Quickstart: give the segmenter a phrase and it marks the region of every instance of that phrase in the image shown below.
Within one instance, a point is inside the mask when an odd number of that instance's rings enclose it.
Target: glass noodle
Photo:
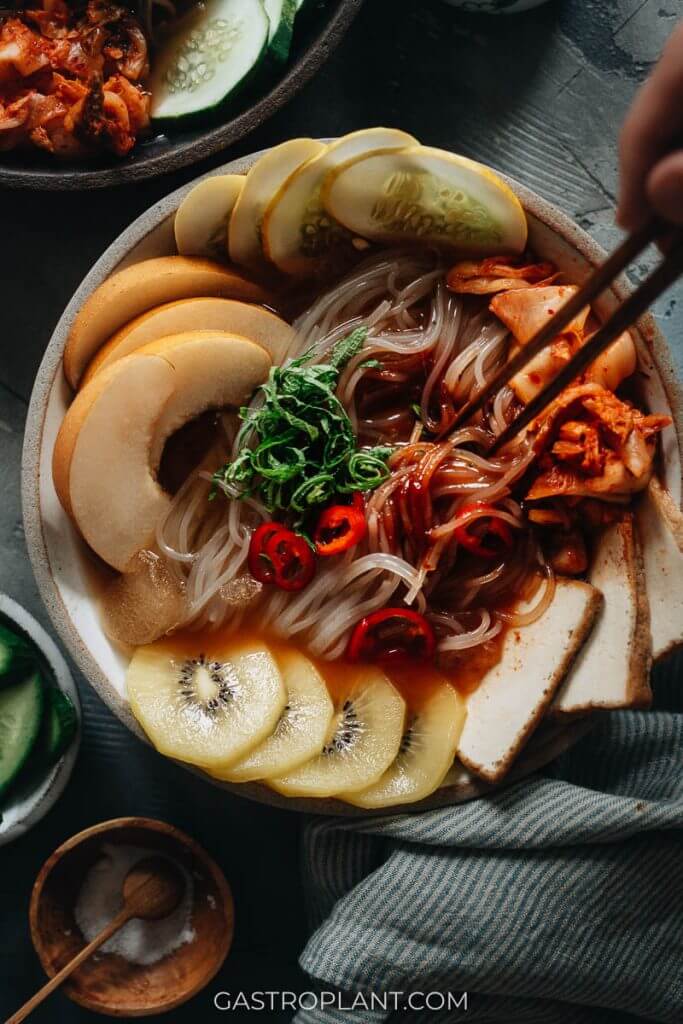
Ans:
[[[520,625],[540,614],[552,598],[554,582],[511,492],[533,458],[524,440],[510,453],[487,458],[483,446],[502,430],[514,412],[514,395],[504,387],[479,423],[453,432],[448,429],[455,410],[496,370],[507,354],[507,332],[479,301],[450,294],[444,285],[444,269],[433,254],[396,251],[369,258],[333,287],[321,294],[297,321],[288,360],[311,349],[313,362],[324,362],[331,347],[357,327],[367,327],[367,342],[342,371],[337,390],[361,444],[394,443],[389,478],[367,497],[368,536],[361,545],[337,558],[320,559],[315,580],[297,594],[253,583],[246,567],[251,532],[270,516],[256,499],[238,500],[228,485],[222,487],[226,500],[208,501],[212,471],[237,453],[237,417],[223,414],[221,441],[179,491],[157,530],[157,546],[185,583],[187,599],[186,627],[200,628],[239,623],[247,608],[251,623],[283,638],[295,638],[317,657],[334,658],[343,655],[351,629],[360,618],[381,607],[405,603],[430,617],[436,630],[442,657],[483,644],[497,635],[505,624]],[[516,538],[513,551],[491,565],[473,570],[459,548],[456,532],[483,514],[499,516]],[[530,609],[522,615],[509,611],[512,598],[521,595],[532,598]],[[495,511],[471,509],[477,501],[496,503]],[[423,431],[416,410],[429,433]]]

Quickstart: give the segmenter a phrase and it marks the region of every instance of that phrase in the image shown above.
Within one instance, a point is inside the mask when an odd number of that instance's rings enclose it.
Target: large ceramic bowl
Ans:
[[[174,252],[173,217],[179,204],[195,182],[167,196],[135,221],[108,249],[85,278],[56,327],[39,370],[30,405],[25,436],[23,494],[25,529],[29,552],[42,598],[62,639],[97,693],[132,732],[145,739],[126,702],[124,682],[126,659],[104,634],[90,587],[84,547],[60,505],[52,483],[51,458],[57,432],[71,396],[62,373],[62,355],[69,328],[78,309],[98,285],[114,271],[139,260]],[[662,434],[665,481],[676,504],[680,506],[682,491],[681,456],[683,432],[678,388],[666,343],[650,315],[643,317],[635,333],[648,404],[653,411],[670,412],[675,423]],[[540,257],[554,261],[574,281],[580,282],[605,255],[595,242],[558,210],[526,188],[509,181],[528,213],[531,246]],[[586,721],[564,726],[541,726],[506,781],[522,776],[554,758],[587,729]],[[224,786],[241,795],[285,807],[342,814],[366,814],[338,801],[289,800],[258,784]],[[426,808],[466,800],[488,789],[463,771],[419,807]],[[626,295],[627,287],[619,283],[596,304],[603,317]],[[218,169],[215,173],[245,173],[260,154],[253,154]]]
[[[63,190],[91,189],[141,181],[197,163],[237,142],[267,120],[303,87],[322,65],[341,41],[348,27],[362,5],[363,0],[326,0],[324,6],[311,1],[298,18],[289,64],[281,76],[237,97],[234,103],[209,118],[206,123],[194,123],[176,127],[167,134],[159,133],[139,143],[127,158],[103,157],[76,164],[60,162],[34,149],[0,155],[0,187]]]

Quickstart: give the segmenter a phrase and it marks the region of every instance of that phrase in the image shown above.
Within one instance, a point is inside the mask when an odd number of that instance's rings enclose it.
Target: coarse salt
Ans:
[[[75,921],[87,942],[91,941],[123,909],[123,883],[130,870],[139,862],[156,854],[152,851],[129,845],[103,844],[100,856],[87,874],[79,893],[74,910]],[[176,909],[164,919],[150,921],[134,918],[128,922],[100,948],[100,953],[119,954],[129,962],[144,965],[155,963],[181,946],[194,940],[195,936],[191,921],[194,888],[192,879],[184,868],[171,858],[167,858],[182,874],[185,884],[184,893]]]

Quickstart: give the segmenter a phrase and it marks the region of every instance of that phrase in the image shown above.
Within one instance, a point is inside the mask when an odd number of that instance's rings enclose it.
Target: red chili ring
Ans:
[[[351,661],[370,660],[395,663],[406,660],[430,660],[435,656],[436,640],[433,627],[420,613],[404,608],[391,607],[379,610],[365,617],[354,627],[347,650],[347,656]]]

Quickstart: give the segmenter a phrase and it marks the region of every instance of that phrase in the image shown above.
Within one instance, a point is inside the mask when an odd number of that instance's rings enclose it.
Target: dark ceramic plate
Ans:
[[[236,142],[267,120],[311,78],[339,43],[364,0],[329,0],[322,6],[311,0],[310,8],[304,9],[297,24],[289,63],[282,77],[236,99],[234,105],[200,126],[169,131],[169,135],[156,135],[138,144],[128,158],[121,160],[112,157],[75,164],[59,162],[33,149],[14,154],[2,154],[0,166],[0,187],[60,190],[91,189],[144,180],[196,163]]]

